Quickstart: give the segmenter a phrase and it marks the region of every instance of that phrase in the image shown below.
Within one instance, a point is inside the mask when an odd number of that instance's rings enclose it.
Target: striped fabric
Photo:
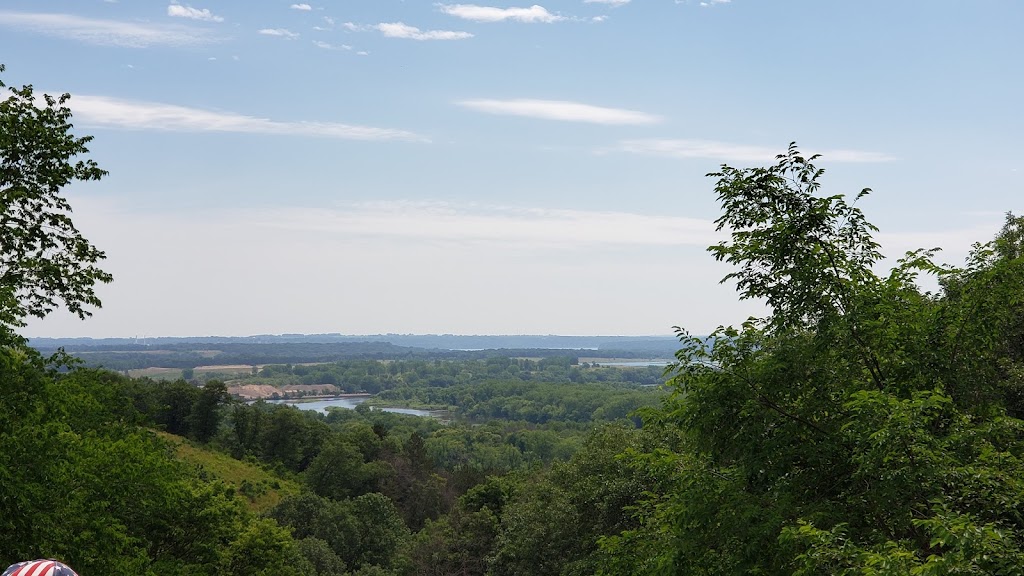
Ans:
[[[52,560],[35,560],[15,564],[9,567],[3,572],[2,576],[79,576],[71,568],[59,562]]]

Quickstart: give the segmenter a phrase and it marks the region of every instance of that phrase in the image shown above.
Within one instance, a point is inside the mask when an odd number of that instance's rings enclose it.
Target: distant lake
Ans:
[[[267,400],[268,403],[291,405],[303,410],[311,410],[326,414],[329,407],[352,409],[365,401],[368,397],[360,397],[348,397],[303,399]],[[370,407],[372,409],[401,414],[439,418],[448,417],[447,411],[436,411],[396,407]]]

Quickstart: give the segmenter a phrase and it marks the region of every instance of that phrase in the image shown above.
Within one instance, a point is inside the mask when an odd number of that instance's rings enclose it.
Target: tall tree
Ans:
[[[231,400],[231,396],[228,394],[226,385],[222,382],[215,380],[204,385],[197,395],[188,418],[191,437],[201,442],[208,442],[216,433],[220,424],[222,415],[220,408]]]
[[[0,324],[10,337],[13,328],[24,326],[26,317],[44,317],[61,304],[83,319],[91,314],[89,307],[98,307],[101,303],[94,290],[95,284],[111,282],[112,276],[96,266],[106,255],[82,236],[71,220],[71,206],[61,193],[63,188],[75,181],[98,180],[106,174],[92,159],[76,160],[79,155],[87,154],[91,136],[77,137],[71,133],[71,111],[67,104],[71,95],[37,97],[31,85],[13,89],[0,81],[0,91],[6,91],[5,99],[0,100]]]

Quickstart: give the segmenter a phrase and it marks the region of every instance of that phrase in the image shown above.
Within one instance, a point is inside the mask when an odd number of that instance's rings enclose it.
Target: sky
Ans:
[[[408,0],[280,1],[4,0],[0,5],[0,59],[3,82],[53,94],[70,93],[76,135],[94,135],[90,154],[110,175],[66,189],[78,228],[108,256],[103,265],[116,279],[98,290],[104,306],[85,322],[61,310],[21,330],[29,337],[234,336],[287,333],[382,333],[666,335],[677,325],[697,334],[765,312],[757,302],[739,302],[733,288],[718,281],[731,270],[704,250],[721,239],[712,222],[720,215],[709,174],[723,164],[738,167],[766,166],[794,140],[805,153],[821,153],[824,193],[852,195],[869,186],[874,192],[858,204],[880,231],[884,253],[896,257],[915,247],[942,247],[942,260],[960,263],[973,242],[991,240],[1007,211],[1024,212],[1024,73],[1024,3],[1016,1],[548,0],[541,4],[465,4]]]

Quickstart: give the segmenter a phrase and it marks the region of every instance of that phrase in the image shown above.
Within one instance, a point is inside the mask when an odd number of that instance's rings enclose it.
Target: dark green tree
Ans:
[[[300,553],[313,568],[316,576],[345,576],[346,568],[344,561],[332,550],[327,542],[315,537],[308,537],[296,541]]]
[[[305,482],[317,495],[338,500],[361,495],[373,491],[377,486],[381,478],[387,473],[386,466],[381,462],[366,463],[359,449],[340,437],[335,436],[327,441],[304,473]]]
[[[199,391],[188,417],[189,431],[192,438],[201,442],[208,442],[216,433],[221,421],[221,406],[229,402],[231,398],[227,391],[226,385],[222,382],[214,380],[204,385]]]
[[[292,529],[295,539],[315,538],[324,541],[335,554],[348,566],[354,569],[374,565],[389,567],[394,560],[397,551],[408,539],[408,531],[392,501],[379,493],[365,494],[353,499],[338,501],[331,500],[308,493],[287,497],[269,514],[282,525]]]
[[[153,393],[157,399],[156,413],[152,416],[156,423],[162,426],[168,432],[176,435],[185,436],[189,433],[192,421],[191,415],[200,395],[200,389],[184,380],[178,380],[170,382],[158,382]]]
[[[43,317],[62,304],[70,311],[82,318],[92,315],[88,307],[98,307],[101,303],[94,290],[96,283],[109,283],[113,277],[96,266],[106,256],[82,236],[71,220],[71,206],[61,194],[63,188],[75,181],[98,180],[106,174],[92,159],[75,160],[88,152],[87,145],[93,137],[77,137],[72,134],[71,111],[67,104],[71,95],[37,97],[31,85],[13,89],[0,81],[0,91],[6,91],[4,99],[0,100],[0,250],[0,323],[10,336],[11,329],[24,326],[26,317]]]
[[[556,463],[544,475],[533,475],[517,485],[513,495],[500,512],[501,525],[490,560],[490,573],[498,575],[523,573],[561,575],[593,575],[604,560],[597,546],[600,538],[615,535],[638,524],[632,513],[642,494],[657,491],[657,478],[643,467],[631,467],[621,453],[653,449],[665,440],[663,435],[654,436],[646,431],[624,426],[607,425],[591,432],[578,452],[567,462]]]

